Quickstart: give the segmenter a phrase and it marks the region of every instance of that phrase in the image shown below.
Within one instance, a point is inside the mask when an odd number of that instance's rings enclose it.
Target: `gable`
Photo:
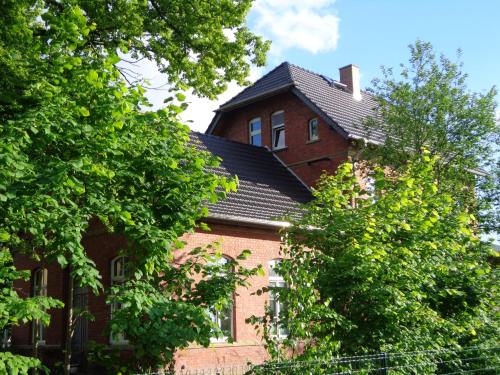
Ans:
[[[371,95],[365,92],[361,92],[361,100],[355,100],[352,94],[336,81],[323,75],[317,74],[291,64],[284,62],[220,107],[207,130],[206,134],[212,134],[224,113],[230,112],[250,103],[261,100],[278,93],[291,90],[302,102],[324,119],[334,129],[345,138],[356,139],[364,138],[374,143],[382,143],[385,135],[381,132],[369,131],[362,124],[363,118],[375,114],[376,103]]]

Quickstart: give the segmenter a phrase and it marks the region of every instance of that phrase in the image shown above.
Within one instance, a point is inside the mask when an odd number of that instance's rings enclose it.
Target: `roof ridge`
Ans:
[[[303,67],[297,65],[292,63],[289,63],[290,66],[297,68],[301,70],[312,74],[320,77],[324,76],[328,78],[331,78],[327,76],[313,71]]]
[[[290,72],[289,66],[291,65],[288,61],[284,61],[278,65],[274,68],[259,78],[251,84],[246,87],[228,100],[219,106],[219,108],[222,108],[225,104],[229,103],[235,99],[237,97],[241,95],[250,89],[265,78],[284,65],[287,65],[290,76],[292,77],[292,75],[291,70]],[[295,83],[293,79],[293,77],[292,79],[293,83]]]
[[[309,69],[299,66],[295,64],[288,64],[291,66],[298,69],[302,70],[302,71],[313,75],[326,81],[330,86],[331,87],[338,90],[343,91],[345,91],[331,83],[337,82],[341,84],[340,80],[335,79],[325,74],[315,72]],[[296,83],[294,79],[294,83],[296,87],[298,87]],[[293,74],[291,71],[291,75],[293,76]]]

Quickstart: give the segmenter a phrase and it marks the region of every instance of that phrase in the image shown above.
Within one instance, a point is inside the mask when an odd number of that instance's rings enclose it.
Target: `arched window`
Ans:
[[[272,133],[272,148],[276,150],[277,149],[286,148],[285,141],[285,122],[284,111],[282,110],[277,112],[276,112],[271,115]]]
[[[279,324],[279,320],[280,316],[285,310],[286,306],[278,300],[279,292],[279,288],[285,288],[286,284],[282,276],[278,274],[275,270],[275,266],[281,262],[281,259],[275,259],[268,262],[269,270],[269,303],[272,316],[273,320],[272,333],[280,337],[286,337],[288,333],[287,329]]]
[[[249,124],[249,138],[250,144],[258,146],[262,146],[261,127],[261,118],[259,117],[260,118],[255,118],[250,121]]]
[[[47,289],[48,273],[47,269],[43,268],[39,268],[34,271],[32,276],[33,294],[35,297],[39,296],[43,297],[47,296]],[[45,327],[43,323],[39,320],[34,320],[32,326],[32,340],[34,344],[45,344]]]
[[[119,285],[125,282],[126,278],[128,274],[128,258],[124,256],[118,256],[111,261],[111,274],[110,278],[111,282],[111,286]],[[124,333],[118,333],[120,334],[111,335],[110,340],[111,344],[115,344],[122,345],[129,344]],[[121,309],[122,305],[118,302],[113,302],[111,305],[111,318],[114,312]]]
[[[208,312],[210,317],[212,321],[220,330],[222,332],[222,336],[216,336],[215,333],[211,339],[212,342],[226,342],[230,338],[234,337],[234,327],[233,323],[234,315],[234,303],[230,303],[221,310],[217,311],[214,307],[209,308]],[[225,257],[221,257],[210,262],[209,265],[217,265],[222,266],[226,265],[229,261],[229,259]]]

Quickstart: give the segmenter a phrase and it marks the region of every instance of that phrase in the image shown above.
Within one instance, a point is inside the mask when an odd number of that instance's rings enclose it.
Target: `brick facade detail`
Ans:
[[[262,124],[262,145],[272,149],[271,114],[284,109],[285,125],[285,140],[286,148],[276,151],[275,154],[288,166],[309,186],[313,186],[323,172],[333,173],[340,164],[348,159],[349,141],[340,135],[296,96],[291,92],[286,92],[248,105],[223,114],[212,134],[244,143],[249,143],[249,121],[260,116]],[[315,141],[309,141],[309,121],[316,117],[319,121],[319,139]]]
[[[194,345],[188,349],[178,352],[176,358],[176,367],[187,369],[207,368],[221,366],[245,365],[249,362],[260,363],[266,359],[266,352],[253,327],[244,321],[252,315],[263,315],[267,296],[251,295],[257,290],[267,285],[267,277],[258,276],[250,280],[251,288],[238,288],[234,301],[234,343],[214,343],[208,349]],[[198,230],[181,238],[188,243],[183,253],[195,247],[215,242],[220,243],[222,254],[233,259],[244,250],[249,248],[253,255],[241,263],[245,266],[254,267],[262,263],[267,273],[269,260],[280,258],[280,238],[275,230],[212,223],[210,232]],[[104,288],[110,287],[111,262],[127,244],[123,236],[106,233],[101,230],[95,230],[83,239],[84,247],[101,272]],[[40,347],[40,352],[47,363],[53,363],[61,357],[60,351],[64,344],[65,309],[51,310],[51,323],[45,332],[46,343]],[[88,322],[88,340],[103,344],[110,344],[109,338],[103,332],[110,315],[110,306],[106,305],[104,292],[98,295],[88,293],[88,307],[96,320]],[[48,265],[48,294],[63,301],[67,300],[67,271],[52,263]],[[25,353],[31,353],[31,324],[13,328],[12,345],[18,349],[24,349]],[[18,255],[15,261],[16,268],[33,271],[40,267],[41,264]],[[15,286],[26,297],[32,293],[30,282],[17,282]]]

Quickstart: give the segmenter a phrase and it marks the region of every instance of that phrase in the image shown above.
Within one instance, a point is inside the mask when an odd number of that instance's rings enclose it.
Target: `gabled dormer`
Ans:
[[[294,65],[284,62],[220,107],[207,130],[208,134],[216,135],[241,142],[269,148],[308,185],[313,186],[323,171],[333,173],[339,164],[348,160],[353,140],[367,138],[376,144],[382,140],[382,134],[372,134],[370,138],[361,122],[363,117],[373,114],[375,103],[372,97],[360,89],[359,70],[356,65],[349,65],[339,69],[340,77],[339,81],[312,72]]]

